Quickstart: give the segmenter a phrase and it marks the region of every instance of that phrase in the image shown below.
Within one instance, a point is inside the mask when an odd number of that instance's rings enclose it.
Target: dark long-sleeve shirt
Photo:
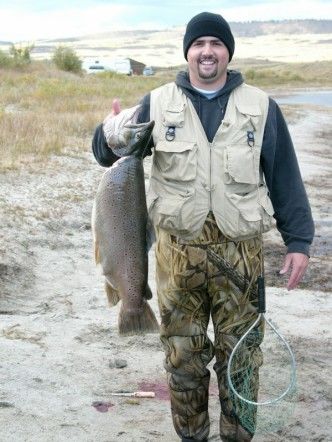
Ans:
[[[279,107],[274,100],[270,98],[267,120],[265,127],[261,153],[261,165],[274,209],[278,229],[289,252],[297,252],[309,255],[309,247],[312,241],[314,233],[314,225],[308,200],[300,173],[298,164],[292,141],[285,120]],[[226,84],[213,99],[208,99],[191,86],[187,73],[180,71],[175,82],[192,102],[204,128],[208,141],[212,141],[219,127],[224,116],[229,96],[232,90],[239,86],[243,81],[242,75],[235,71],[229,71]],[[111,166],[118,158],[107,145],[101,124],[96,129],[92,144],[93,154],[100,165],[107,167]],[[150,93],[143,98],[137,123],[150,121]]]

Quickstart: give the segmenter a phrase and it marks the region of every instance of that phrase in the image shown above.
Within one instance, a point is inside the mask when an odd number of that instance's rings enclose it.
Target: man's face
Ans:
[[[188,51],[187,56],[190,80],[194,86],[208,89],[212,89],[215,87],[222,87],[226,81],[227,73],[227,68],[229,61],[229,53],[227,48],[222,41],[215,37],[209,36],[204,36],[197,39],[192,43]]]

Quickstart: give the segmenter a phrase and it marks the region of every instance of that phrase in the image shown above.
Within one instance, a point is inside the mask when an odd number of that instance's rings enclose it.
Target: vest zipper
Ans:
[[[210,168],[209,185],[209,210],[212,211],[212,175],[212,145],[213,144],[209,143],[210,161]]]

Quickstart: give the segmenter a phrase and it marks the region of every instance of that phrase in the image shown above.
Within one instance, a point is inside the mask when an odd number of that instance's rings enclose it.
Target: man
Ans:
[[[209,430],[208,401],[209,371],[207,365],[215,355],[221,407],[220,434],[222,441],[249,441],[253,436],[238,421],[227,387],[226,372],[228,358],[235,344],[256,318],[257,300],[237,286],[227,269],[223,271],[208,260],[208,251],[212,250],[227,262],[229,267],[254,285],[263,268],[262,245],[262,233],[270,228],[273,212],[279,230],[288,249],[281,274],[291,273],[286,287],[293,290],[300,281],[308,264],[309,247],[313,237],[313,223],[292,143],[282,114],[276,103],[263,92],[245,84],[239,72],[228,70],[228,64],[233,57],[235,42],[229,25],[220,15],[204,12],[189,20],[183,40],[184,55],[188,63],[188,72],[179,72],[175,82],[158,88],[143,98],[141,106],[120,112],[115,102],[112,113],[96,130],[93,142],[93,153],[102,166],[110,166],[117,158],[107,145],[107,141],[128,118],[139,123],[154,120],[153,143],[153,158],[149,189],[147,195],[149,215],[156,230],[156,253],[158,302],[161,316],[161,338],[166,354],[165,365],[168,375],[173,422],[177,433],[182,441],[207,440]],[[211,342],[206,333],[211,314],[216,342]]]

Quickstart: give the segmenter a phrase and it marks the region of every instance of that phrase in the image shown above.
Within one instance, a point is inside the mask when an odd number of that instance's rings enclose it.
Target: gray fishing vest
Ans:
[[[170,83],[151,92],[151,103],[150,116],[155,122],[153,137],[155,147],[152,162],[149,187],[147,194],[148,212],[153,224],[185,240],[194,239],[200,234],[209,211],[213,212],[218,226],[225,235],[234,239],[245,239],[256,236],[271,228],[273,209],[260,166],[260,156],[264,130],[268,109],[268,97],[263,91],[245,84],[236,88],[230,95],[224,118],[212,142],[208,140],[198,116],[192,103],[174,83]]]

